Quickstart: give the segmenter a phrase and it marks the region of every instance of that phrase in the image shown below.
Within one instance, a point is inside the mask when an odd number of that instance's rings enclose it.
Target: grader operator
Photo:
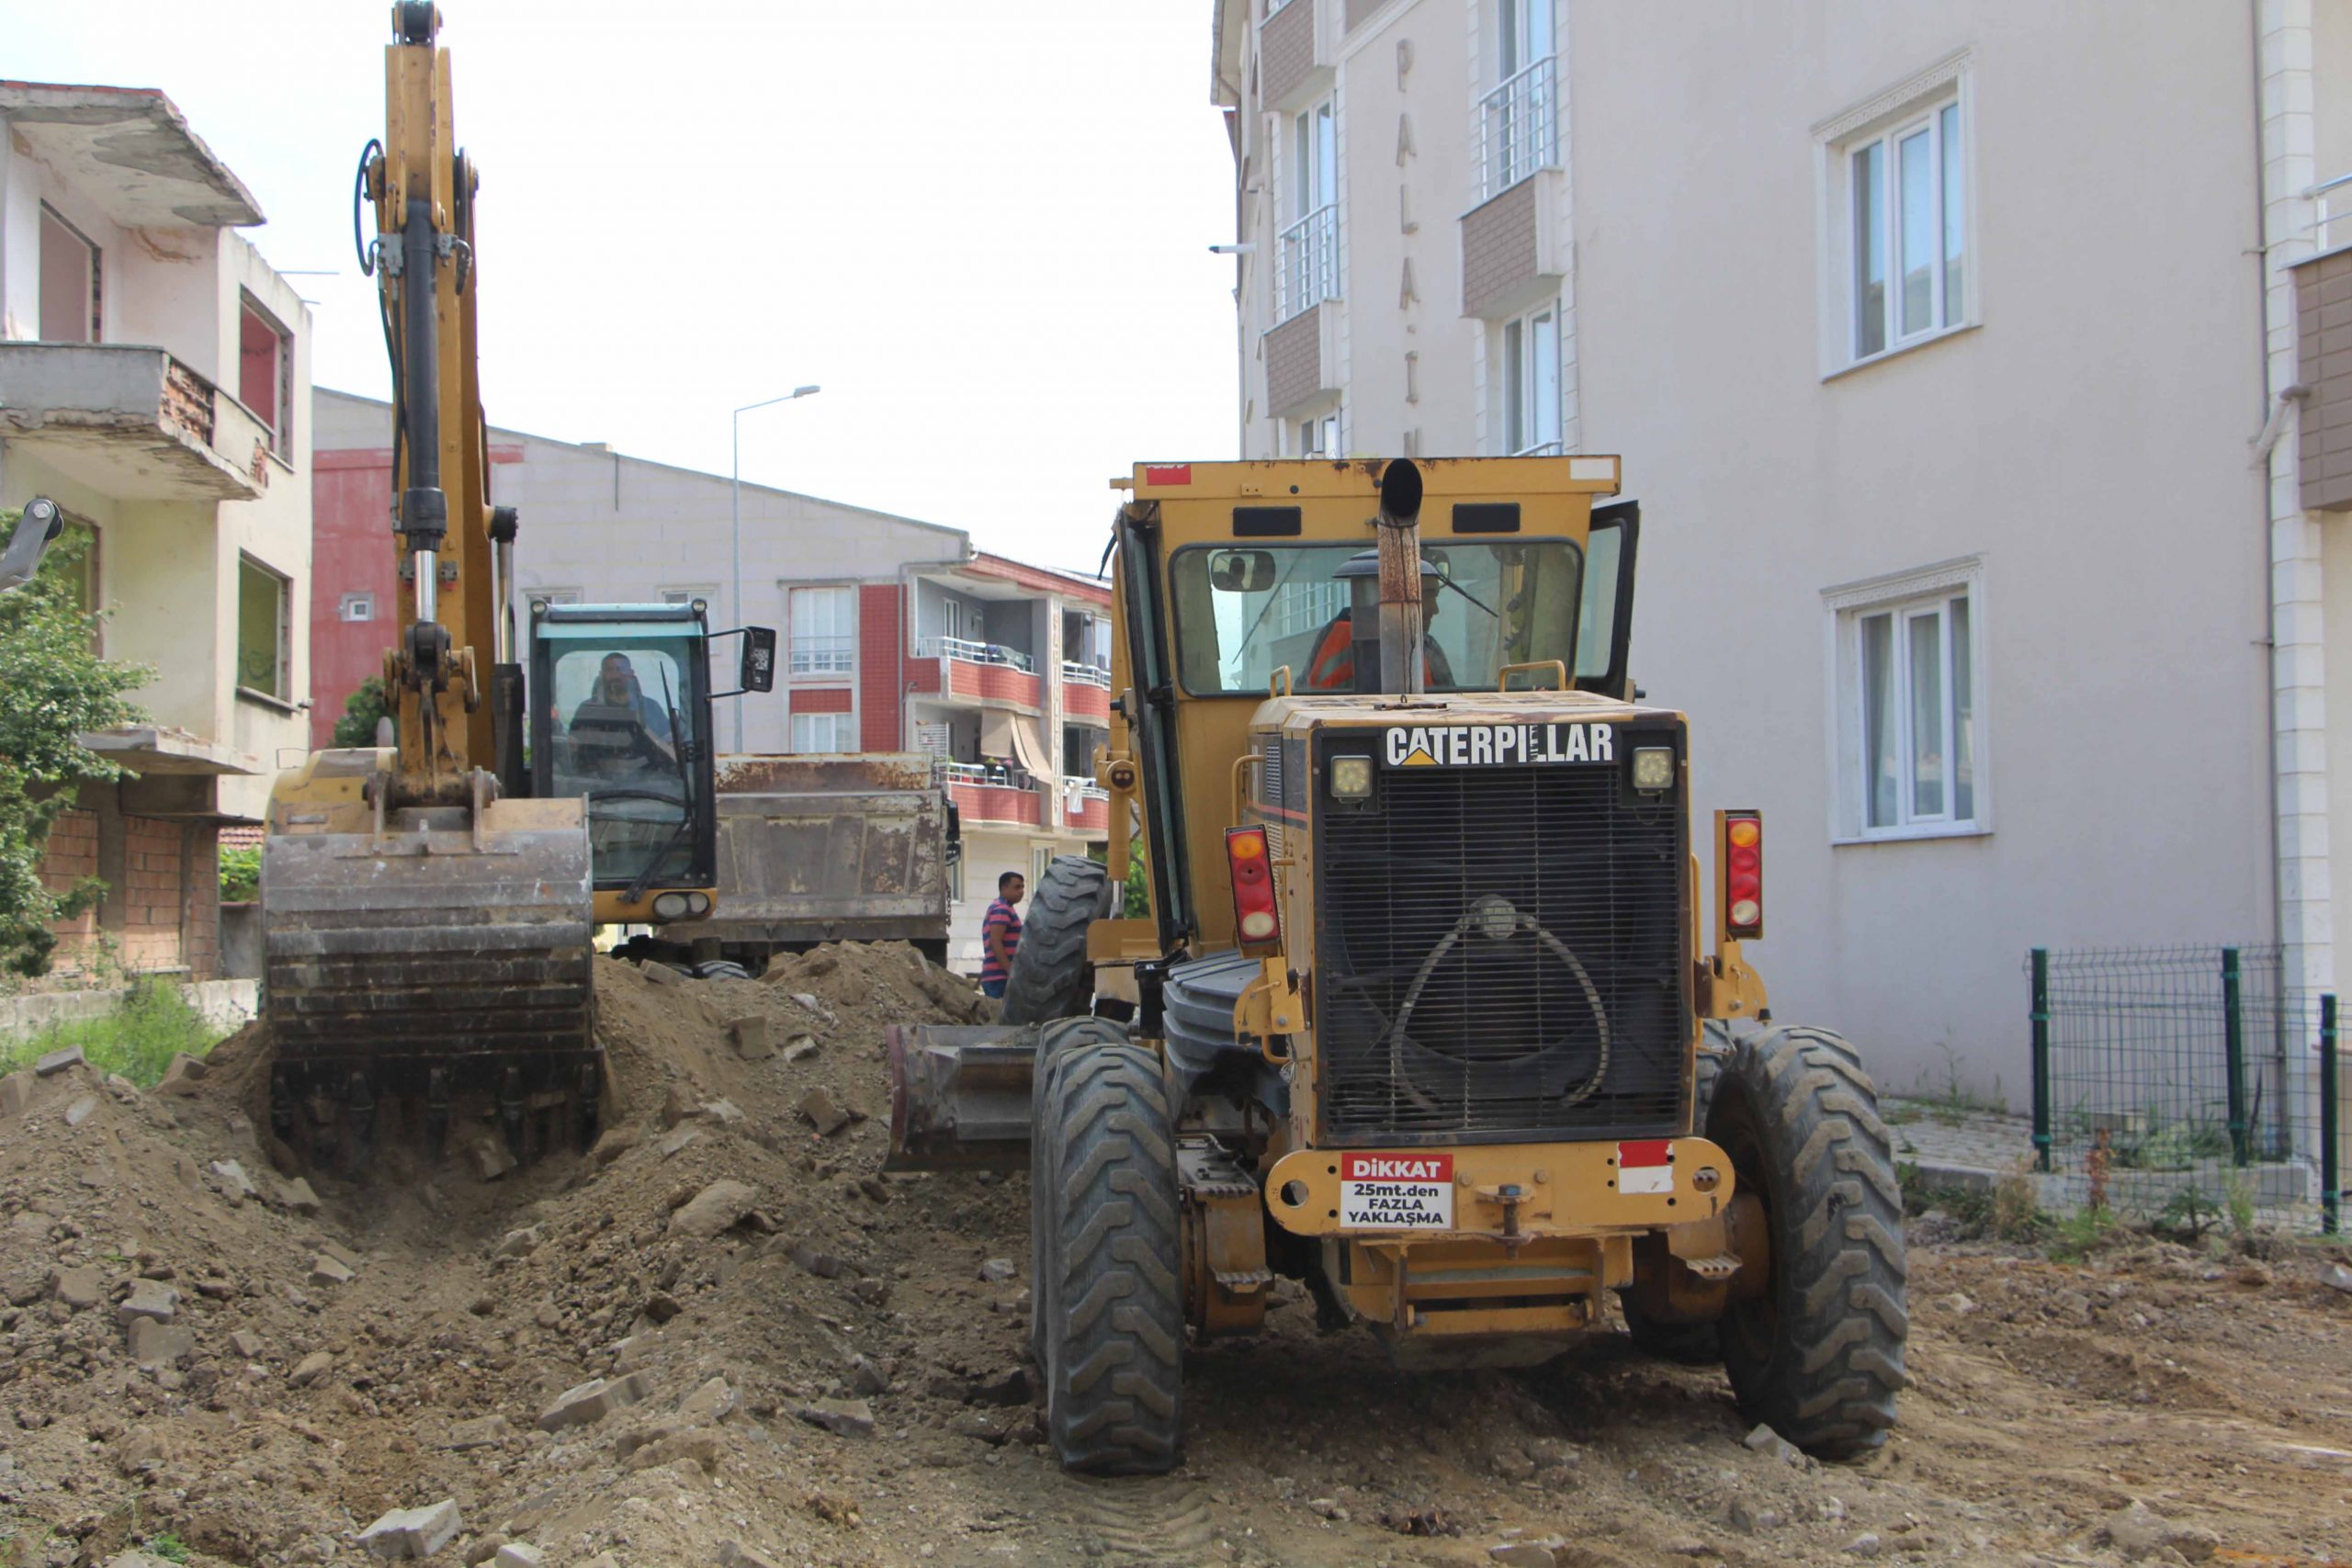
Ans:
[[[1059,859],[1038,887],[997,1027],[893,1031],[893,1161],[902,1168],[1028,1168],[1033,1181],[1033,1347],[1047,1382],[1050,1439],[1067,1467],[1105,1472],[1164,1471],[1180,1457],[1183,1344],[1258,1331],[1277,1274],[1305,1280],[1327,1325],[1368,1323],[1409,1367],[1531,1365],[1601,1325],[1613,1291],[1637,1343],[1677,1359],[1720,1358],[1742,1411],[1824,1458],[1853,1457],[1883,1442],[1905,1374],[1905,1253],[1890,1145],[1856,1053],[1828,1031],[1774,1025],[1740,944],[1763,931],[1762,822],[1754,811],[1715,814],[1712,888],[1701,889],[1684,716],[1634,702],[1626,670],[1638,512],[1620,502],[1615,457],[1142,465],[1114,525],[1114,729],[1097,773],[1112,801],[1107,864]],[[1150,914],[1123,919],[1113,902],[1134,852],[1146,858]]]

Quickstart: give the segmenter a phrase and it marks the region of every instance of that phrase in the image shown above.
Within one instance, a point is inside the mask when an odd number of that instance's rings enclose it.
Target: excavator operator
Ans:
[[[595,687],[575,711],[569,729],[572,739],[602,749],[614,761],[633,755],[670,764],[676,762],[672,725],[667,712],[644,694],[628,655],[616,651],[603,657]]]

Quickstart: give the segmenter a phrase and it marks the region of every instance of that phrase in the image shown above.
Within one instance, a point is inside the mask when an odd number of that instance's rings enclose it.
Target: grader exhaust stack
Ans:
[[[1424,623],[1419,522],[1424,487],[1418,468],[1410,460],[1399,459],[1386,465],[1380,481],[1378,524],[1380,692],[1417,697],[1425,692],[1425,662],[1421,654]]]

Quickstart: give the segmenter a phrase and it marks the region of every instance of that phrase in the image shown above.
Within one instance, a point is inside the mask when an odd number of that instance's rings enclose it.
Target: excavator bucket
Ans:
[[[470,1127],[493,1115],[514,1156],[527,1161],[549,1145],[594,1136],[602,1074],[593,1025],[591,854],[581,800],[480,801],[474,807],[413,807],[354,825],[351,812],[275,810],[262,861],[266,1010],[274,1052],[272,1114],[276,1133],[307,1160],[363,1166],[385,1110],[437,1150],[456,1118]]]

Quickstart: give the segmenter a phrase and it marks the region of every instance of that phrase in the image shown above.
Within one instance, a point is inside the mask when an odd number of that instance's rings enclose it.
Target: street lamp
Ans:
[[[741,413],[808,396],[820,391],[820,386],[811,384],[799,387],[788,393],[737,408],[733,412],[732,509],[731,539],[732,568],[731,602],[734,622],[739,627],[747,624],[741,604],[740,429]],[[743,704],[739,700],[733,705],[735,740],[733,749],[740,753],[743,749]]]

